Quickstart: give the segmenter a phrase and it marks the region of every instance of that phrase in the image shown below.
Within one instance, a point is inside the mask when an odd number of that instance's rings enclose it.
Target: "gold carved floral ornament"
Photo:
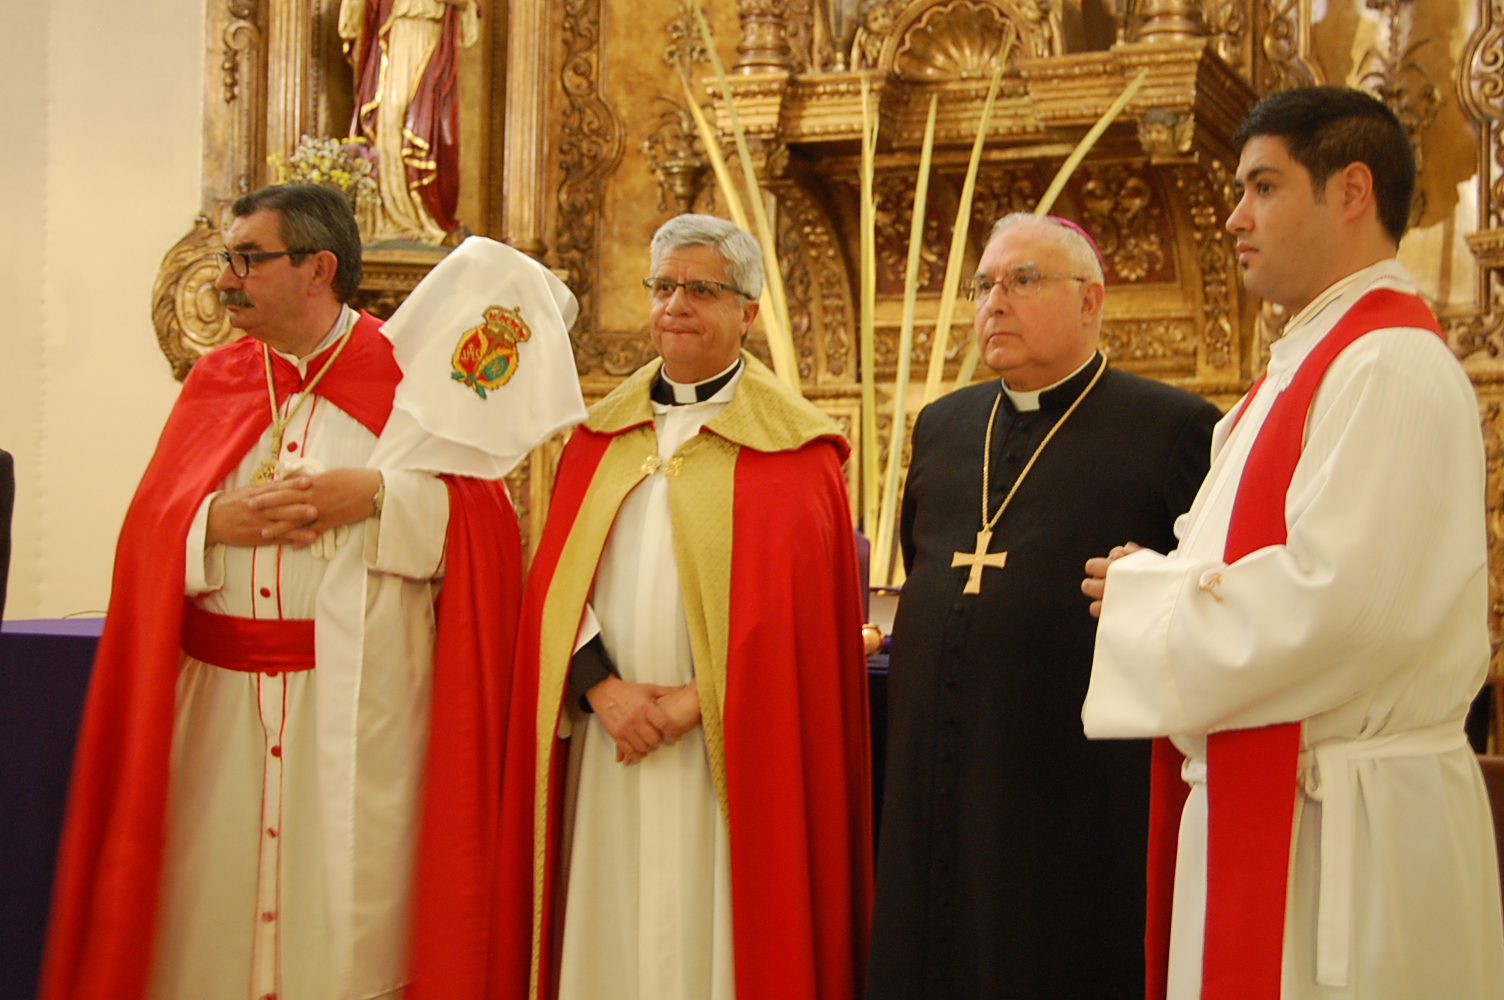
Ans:
[[[215,254],[222,248],[219,234],[208,218],[201,215],[195,219],[193,228],[168,251],[154,284],[152,315],[159,345],[171,366],[174,377],[181,381],[199,358],[210,350],[235,338],[229,316],[214,285],[222,269]]]

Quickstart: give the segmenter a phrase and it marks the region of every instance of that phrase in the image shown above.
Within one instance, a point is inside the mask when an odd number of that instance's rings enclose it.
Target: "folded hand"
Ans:
[[[672,690],[658,685],[630,683],[614,675],[592,686],[585,695],[592,709],[616,744],[618,762],[631,763],[642,758],[663,741],[665,733],[648,718],[656,708],[656,699]]]
[[[701,711],[698,688],[695,681],[671,690],[657,699],[647,718],[664,733],[665,737],[671,740],[676,740],[700,723]]]
[[[247,486],[221,493],[210,503],[206,531],[206,543],[250,547],[283,542],[305,546],[316,536],[306,528],[317,518],[317,510],[308,500],[312,480],[306,475],[263,485]]]

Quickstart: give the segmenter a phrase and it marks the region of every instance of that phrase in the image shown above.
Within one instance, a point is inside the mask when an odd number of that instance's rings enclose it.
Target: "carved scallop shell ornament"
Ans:
[[[976,78],[989,79],[1001,54],[1006,27],[1005,16],[994,6],[974,4],[962,1],[932,8],[907,32],[894,57],[893,70],[904,79],[928,82]]]

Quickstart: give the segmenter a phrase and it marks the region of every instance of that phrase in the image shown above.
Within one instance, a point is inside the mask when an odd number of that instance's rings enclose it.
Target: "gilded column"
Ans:
[[[750,73],[768,70],[790,71],[791,63],[786,33],[786,0],[740,0],[738,6],[741,25],[741,40],[737,47],[738,59],[733,70],[742,73]]]
[[[514,2],[508,5],[507,78],[504,133],[505,137],[502,197],[502,241],[540,260],[547,249],[544,239],[544,213],[546,190],[546,127],[548,60],[548,5],[535,2]]]
[[[1141,20],[1133,40],[1142,42],[1184,40],[1205,37],[1208,33],[1202,14],[1200,0],[1145,0],[1138,12]]]
[[[264,35],[260,26],[264,6],[256,0],[229,0],[223,6],[209,10],[210,72],[218,71],[221,87],[217,96],[212,88],[206,98],[205,129],[204,211],[212,217],[218,200],[243,195],[258,185],[265,163],[263,126],[264,118]]]
[[[266,47],[267,53],[266,131],[265,153],[290,157],[301,134],[310,130],[310,71],[313,49],[313,30],[318,14],[315,0],[270,0],[268,7]]]

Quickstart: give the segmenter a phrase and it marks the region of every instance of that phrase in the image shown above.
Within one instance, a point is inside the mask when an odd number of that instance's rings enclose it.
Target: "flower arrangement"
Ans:
[[[312,183],[328,185],[341,191],[348,197],[358,216],[374,207],[379,200],[374,153],[363,138],[336,138],[303,134],[289,159],[274,153],[267,160],[276,172],[276,183]]]

